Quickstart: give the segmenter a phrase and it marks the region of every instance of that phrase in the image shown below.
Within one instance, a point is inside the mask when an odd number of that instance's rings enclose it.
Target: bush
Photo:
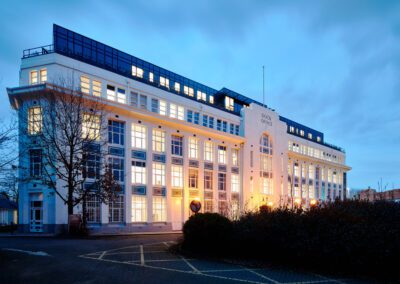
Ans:
[[[203,214],[199,213],[190,217],[183,227],[184,239],[182,245],[184,249],[193,252],[201,253],[204,252],[213,255],[227,253],[229,248],[229,243],[232,233],[232,222],[227,218],[216,213],[205,213]]]
[[[238,221],[232,222],[217,214],[198,214],[190,218],[184,225],[184,248],[193,251],[199,251],[205,254],[218,255],[222,257],[231,256],[238,258],[258,259],[272,263],[305,267],[333,272],[344,272],[357,273],[382,277],[394,277],[396,263],[400,263],[400,204],[385,202],[370,203],[357,201],[340,201],[303,211],[283,208],[272,210],[261,210],[255,213],[248,213],[242,216]]]

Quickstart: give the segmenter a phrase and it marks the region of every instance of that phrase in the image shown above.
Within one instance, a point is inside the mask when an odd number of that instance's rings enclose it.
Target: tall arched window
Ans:
[[[273,193],[273,180],[272,161],[273,145],[269,135],[263,134],[260,139],[260,172],[261,188],[261,192],[265,194],[272,195]]]

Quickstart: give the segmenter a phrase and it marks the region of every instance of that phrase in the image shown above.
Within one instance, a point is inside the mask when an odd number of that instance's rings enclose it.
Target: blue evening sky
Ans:
[[[257,100],[262,100],[262,64],[266,69],[266,103],[281,114],[325,133],[325,141],[346,148],[347,162],[353,169],[349,174],[349,186],[353,188],[376,187],[379,179],[390,188],[400,186],[400,1],[358,1],[354,0],[338,1],[253,1],[237,0],[221,1],[217,0],[201,1],[117,1],[54,1],[15,1],[3,0],[0,4],[0,107],[1,117],[7,117],[10,111],[5,88],[18,85],[18,70],[23,49],[52,43],[52,23],[60,25],[217,89],[226,87]]]

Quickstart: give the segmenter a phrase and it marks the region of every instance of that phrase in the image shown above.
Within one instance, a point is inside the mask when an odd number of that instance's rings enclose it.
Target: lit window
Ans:
[[[300,135],[303,136],[304,136],[304,130],[300,130]]]
[[[156,186],[165,186],[165,165],[160,163],[153,163],[152,173],[153,185]]]
[[[133,65],[132,66],[132,76],[136,77],[143,78],[143,69],[140,68]]]
[[[125,104],[126,102],[126,97],[125,90],[120,88],[118,88],[117,91],[117,100],[120,104],[121,103]]]
[[[40,133],[41,133],[43,124],[42,108],[38,106],[34,107],[32,107],[28,109],[28,134],[31,135],[36,135]]]
[[[169,111],[169,116],[172,118],[177,118],[177,106],[176,104],[172,104],[171,102]]]
[[[184,120],[184,107],[180,106],[178,106],[178,117],[177,115],[178,120]]]
[[[261,184],[262,192],[263,193],[268,195],[272,195],[273,194],[272,189],[272,179],[268,177],[262,177],[261,180],[262,186]]]
[[[212,162],[213,160],[213,143],[209,141],[206,141],[204,144],[204,160],[207,161]]]
[[[197,90],[197,99],[200,100],[206,101],[207,96],[206,93],[199,90]]]
[[[138,124],[132,124],[132,129],[131,133],[132,141],[132,148],[145,149],[146,149],[146,127]]]
[[[176,92],[180,92],[180,83],[176,82],[174,84],[174,88]]]
[[[213,201],[211,200],[205,200],[204,203],[204,212],[212,213],[213,211]]]
[[[193,188],[197,189],[198,187],[198,170],[196,169],[189,169],[189,188]]]
[[[227,110],[234,111],[234,99],[227,96],[225,98],[225,107]]]
[[[224,173],[218,173],[218,190],[222,191],[226,191],[226,174]]]
[[[160,108],[159,110],[159,114],[162,115],[166,115],[167,113],[167,103],[164,101],[160,100],[159,103]]]
[[[115,101],[116,99],[115,87],[110,85],[107,85],[107,99],[110,100]]]
[[[92,140],[100,140],[100,117],[97,115],[85,114],[83,115],[82,124],[82,137],[83,139]]]
[[[221,164],[226,164],[226,146],[224,146],[218,145],[218,163]]]
[[[294,133],[295,130],[293,126],[290,126],[289,129],[290,132],[293,133]]]
[[[239,150],[237,149],[232,149],[232,165],[234,166],[238,166],[239,164]]]
[[[131,178],[132,184],[147,184],[146,167],[146,163],[141,161],[132,161],[131,172],[132,170],[132,180]]]
[[[154,74],[151,72],[149,72],[149,80],[150,82],[154,82]]]
[[[169,89],[169,79],[164,77],[160,76],[160,85],[165,87]]]
[[[161,196],[154,196],[153,199],[153,222],[164,222],[167,220],[166,217],[166,198]]]
[[[101,87],[101,82],[96,80],[93,80],[92,83],[92,90],[93,96],[101,97],[102,88]]]
[[[231,192],[238,193],[240,188],[239,179],[239,175],[235,174],[232,174],[231,177]]]
[[[209,102],[212,104],[214,104],[214,96],[210,95],[209,98]]]
[[[38,71],[34,70],[35,71],[31,71],[30,74],[30,84],[37,84],[38,82]]]
[[[146,222],[147,220],[147,208],[146,203],[147,205],[147,200],[146,196],[141,196],[133,195],[132,198],[132,217],[131,221],[134,222]]]
[[[172,187],[177,188],[183,188],[183,170],[182,166],[174,165],[172,165],[171,168],[171,183]]]
[[[196,159],[198,159],[198,140],[196,138],[190,137],[189,138],[189,158]]]
[[[158,152],[165,152],[165,132],[160,130],[154,129],[153,128],[152,135],[153,136],[152,143],[152,147],[153,151]]]
[[[309,179],[312,179],[310,180],[314,179],[314,169],[313,165],[309,165],[308,170],[308,175]]]
[[[213,172],[211,171],[204,171],[204,189],[207,190],[212,190],[213,188]]]
[[[181,156],[183,155],[183,137],[179,136],[173,135],[171,137],[171,153],[172,155]]]
[[[190,87],[186,86],[184,86],[184,94],[188,95],[192,97],[194,96],[194,89]]]
[[[116,198],[109,203],[109,222],[112,223],[119,223],[124,222],[124,195],[118,195]]]
[[[313,138],[311,133],[308,133],[307,137],[308,135],[308,139],[312,139]]]
[[[41,83],[43,83],[47,81],[47,69],[41,69],[40,72],[40,79]]]
[[[317,142],[321,142],[321,137],[318,136],[317,138]]]

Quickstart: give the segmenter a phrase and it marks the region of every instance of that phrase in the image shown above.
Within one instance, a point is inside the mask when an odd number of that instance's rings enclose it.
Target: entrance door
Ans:
[[[182,198],[178,197],[174,197],[173,199],[172,197],[172,210],[171,214],[172,224],[172,230],[177,231],[182,230],[183,219],[182,216]]]
[[[43,201],[31,201],[30,204],[30,231],[33,232],[42,232],[43,230]]]

